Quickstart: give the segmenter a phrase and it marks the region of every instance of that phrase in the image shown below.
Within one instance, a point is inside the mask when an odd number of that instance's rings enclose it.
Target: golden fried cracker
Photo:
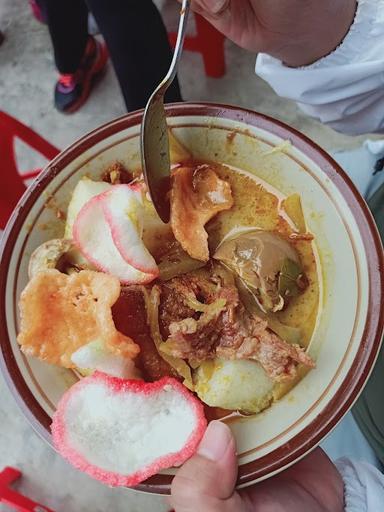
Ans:
[[[205,229],[205,224],[219,212],[230,209],[234,203],[229,183],[219,178],[213,169],[205,164],[195,168],[182,167],[175,170],[172,176],[171,205],[171,224],[174,235],[183,248],[192,258],[202,261],[209,261],[208,234]]]
[[[131,358],[135,357],[140,350],[133,340],[117,331],[112,316],[111,308],[120,295],[120,284],[117,278],[103,273],[85,270],[69,276],[53,269],[37,273],[30,281],[22,293],[19,304],[21,320],[21,329],[18,337],[18,341],[24,353],[28,355],[35,356],[49,363],[71,368],[75,366],[71,360],[71,355],[80,347],[96,339],[101,339],[112,352]]]

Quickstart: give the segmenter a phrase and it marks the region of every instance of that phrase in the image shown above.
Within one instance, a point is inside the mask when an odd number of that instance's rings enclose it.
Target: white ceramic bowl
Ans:
[[[181,104],[168,107],[169,122],[175,134],[192,152],[197,159],[223,162],[253,173],[275,187],[284,195],[300,192],[310,231],[315,234],[319,260],[323,274],[320,312],[310,347],[311,354],[316,358],[317,366],[290,392],[266,411],[256,416],[229,423],[237,439],[239,458],[239,486],[245,486],[277,473],[303,456],[319,443],[341,419],[357,398],[369,375],[378,353],[383,329],[383,249],[373,220],[364,202],[346,175],[328,155],[302,134],[268,117],[234,107],[215,105]],[[51,162],[22,198],[7,227],[3,241],[0,280],[0,330],[2,368],[11,391],[34,428],[50,443],[50,422],[58,400],[76,379],[74,373],[23,356],[17,344],[18,318],[17,301],[27,281],[27,264],[32,251],[45,240],[62,234],[63,223],[55,217],[55,209],[46,206],[52,196],[56,207],[65,209],[75,184],[85,174],[97,177],[109,163],[119,160],[130,169],[140,167],[139,138],[141,112],[128,115],[91,132],[64,151]],[[139,489],[149,492],[168,493],[174,470],[168,470],[142,484]],[[292,144],[283,152],[270,151],[288,139]],[[236,137],[227,137],[235,129]]]

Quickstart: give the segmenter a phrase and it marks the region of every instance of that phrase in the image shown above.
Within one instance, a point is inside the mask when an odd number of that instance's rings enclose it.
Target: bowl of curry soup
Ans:
[[[242,488],[284,470],[315,447],[335,427],[357,399],[370,374],[380,347],[384,315],[381,305],[384,275],[382,246],[371,215],[351,181],[329,155],[301,133],[267,116],[232,106],[187,103],[167,106],[172,164],[171,225],[162,224],[150,213],[141,235],[157,269],[150,274],[141,266],[141,281],[121,280],[121,295],[111,309],[116,330],[134,340],[141,350],[133,364],[143,380],[154,381],[168,375],[180,380],[203,402],[207,420],[218,419],[227,423],[236,437],[239,467],[238,486]],[[82,253],[63,263],[62,255],[71,249],[73,222],[86,198],[115,185],[142,182],[139,140],[142,112],[133,113],[108,123],[78,140],[54,159],[23,196],[9,222],[2,241],[1,272],[1,366],[10,390],[33,427],[51,445],[50,425],[59,400],[68,389],[86,374],[75,359],[56,357],[35,348],[20,320],[20,296],[35,273],[36,250],[55,240],[63,250],[54,262],[55,271],[69,274],[97,266],[97,254],[87,267]],[[167,495],[175,470],[170,467],[139,485],[138,490]],[[37,265],[52,266],[46,252]]]

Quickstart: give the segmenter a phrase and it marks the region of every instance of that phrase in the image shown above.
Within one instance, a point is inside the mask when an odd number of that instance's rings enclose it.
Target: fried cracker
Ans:
[[[120,295],[120,284],[117,278],[103,273],[85,270],[69,276],[53,269],[37,273],[30,281],[22,293],[19,304],[21,320],[21,328],[17,339],[23,352],[28,355],[37,357],[46,362],[69,368],[76,367],[71,360],[71,356],[77,349],[86,344],[97,339],[101,339],[109,350],[116,354],[131,358],[135,357],[139,352],[139,346],[135,344],[133,340],[117,331],[112,316],[111,308]]]
[[[209,261],[208,234],[205,229],[205,224],[219,212],[230,209],[233,205],[233,200],[230,184],[219,178],[213,169],[204,164],[196,168],[183,167],[176,169],[172,176],[171,207],[171,224],[174,235],[184,249],[192,258],[202,261]]]

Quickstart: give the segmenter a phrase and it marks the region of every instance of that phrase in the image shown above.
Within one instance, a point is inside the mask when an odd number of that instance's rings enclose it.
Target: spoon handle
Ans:
[[[177,72],[178,64],[182,51],[187,28],[188,17],[190,10],[190,0],[183,0],[180,12],[180,17],[175,48],[169,70],[168,71],[160,86],[163,90],[163,88],[167,89],[173,81],[175,77]]]

